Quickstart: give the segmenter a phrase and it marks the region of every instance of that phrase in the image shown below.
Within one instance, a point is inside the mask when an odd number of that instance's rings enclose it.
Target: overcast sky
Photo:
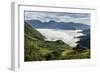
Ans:
[[[34,11],[26,11],[25,10],[24,15],[25,20],[40,20],[42,22],[47,22],[51,21],[60,22],[70,22],[81,23],[85,24],[90,25],[90,14],[86,13],[70,13],[56,12],[41,12],[43,11],[40,12],[36,11],[38,12]]]

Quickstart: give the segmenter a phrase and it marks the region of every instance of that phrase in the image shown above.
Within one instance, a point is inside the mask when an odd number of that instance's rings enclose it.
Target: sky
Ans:
[[[27,20],[40,20],[42,22],[47,22],[51,21],[60,22],[69,22],[82,23],[88,25],[90,25],[90,14],[88,13],[69,13],[65,12],[67,13],[61,12],[46,12],[40,11],[42,12],[36,11],[25,11],[24,14],[24,19]]]

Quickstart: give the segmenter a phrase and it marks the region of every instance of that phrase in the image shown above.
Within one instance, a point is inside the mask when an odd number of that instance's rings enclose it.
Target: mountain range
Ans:
[[[39,20],[24,20],[29,24],[33,26],[31,27],[37,28],[44,29],[48,28],[46,29],[55,29],[68,30],[85,30],[90,29],[90,25],[83,24],[81,23],[68,22],[64,23],[66,22],[58,22],[52,21],[46,22],[42,22]]]

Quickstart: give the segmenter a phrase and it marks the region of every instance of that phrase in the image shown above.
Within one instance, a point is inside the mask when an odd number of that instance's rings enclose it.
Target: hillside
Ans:
[[[80,44],[82,46],[90,49],[90,29],[86,30],[85,30],[82,32],[85,36],[78,37],[80,38],[80,41],[77,42],[79,46]]]
[[[32,25],[30,25],[25,22],[25,27],[24,25],[25,30],[24,28],[25,35],[27,35],[41,40],[44,40],[45,37],[44,36],[40,34],[41,33],[35,30],[35,29],[30,26]]]

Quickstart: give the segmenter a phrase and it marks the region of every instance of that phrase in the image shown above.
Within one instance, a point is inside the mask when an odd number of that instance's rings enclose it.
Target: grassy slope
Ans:
[[[49,60],[59,60],[64,59],[62,60],[67,59],[77,59],[88,58],[90,57],[90,53],[88,49],[80,51],[74,50],[72,50],[74,49],[60,40],[56,41],[45,41],[44,38],[45,38],[44,36],[39,33],[41,32],[39,32],[33,28],[28,24],[25,22],[24,31],[24,41],[25,39],[24,44],[25,44],[24,49],[25,49],[24,56],[25,56],[24,60],[27,61],[34,61]]]

